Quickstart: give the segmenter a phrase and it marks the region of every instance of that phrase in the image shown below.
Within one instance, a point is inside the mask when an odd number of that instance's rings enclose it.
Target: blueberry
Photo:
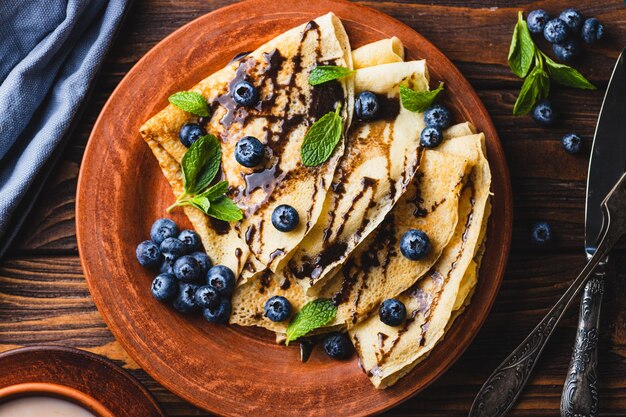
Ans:
[[[195,294],[199,286],[189,283],[181,282],[179,285],[179,291],[177,296],[173,302],[173,308],[178,311],[182,313],[190,313],[198,310],[199,308],[195,301]]]
[[[563,136],[562,141],[563,148],[569,153],[574,154],[579,154],[582,150],[582,140],[577,134],[571,133]]]
[[[173,269],[175,276],[179,279],[184,282],[193,282],[197,281],[200,276],[200,267],[198,263],[194,257],[186,255],[179,258],[175,261]]]
[[[203,311],[203,315],[206,320],[212,323],[227,323],[231,314],[232,306],[231,301],[225,298],[221,298],[216,306],[212,307],[205,308]]]
[[[583,18],[580,12],[572,8],[568,8],[559,14],[559,19],[565,22],[571,33],[578,33],[580,30],[583,23]]]
[[[136,248],[136,256],[138,261],[142,266],[147,267],[158,267],[162,259],[162,255],[160,249],[153,241],[147,240],[140,243]]]
[[[542,221],[543,222],[538,222],[533,225],[532,232],[532,240],[536,245],[543,246],[547,245],[552,239],[552,230],[551,226],[548,222]]]
[[[204,308],[216,307],[220,300],[220,297],[217,291],[212,287],[207,285],[201,287],[196,290],[195,297],[196,304],[201,307]]]
[[[588,18],[583,24],[581,35],[582,40],[586,43],[591,44],[603,38],[604,34],[604,28],[602,24],[595,18]]]
[[[165,301],[172,300],[177,294],[179,289],[178,287],[178,283],[173,275],[169,274],[159,274],[153,281],[151,287],[151,291],[154,298],[160,301]]]
[[[424,113],[424,121],[427,127],[434,127],[443,130],[450,126],[452,122],[452,116],[450,110],[444,106],[436,104],[437,105],[430,106]]]
[[[537,9],[539,10],[534,10],[529,13],[527,17],[527,22],[528,28],[531,33],[537,34],[542,33],[548,20],[550,20],[548,13],[541,9]]]
[[[379,317],[382,322],[387,325],[392,326],[398,326],[402,324],[406,319],[406,314],[407,314],[405,305],[400,301],[394,298],[384,300],[379,309]]]
[[[205,276],[206,275],[208,271],[213,265],[211,260],[207,254],[203,252],[195,252],[190,254],[198,263],[200,268],[200,272],[201,276]]]
[[[178,239],[184,244],[186,253],[190,253],[196,251],[200,246],[200,238],[197,233],[191,230],[184,230],[179,234]]]
[[[435,148],[441,143],[443,138],[443,134],[441,130],[435,127],[427,127],[422,130],[421,135],[420,143],[422,147],[429,148]]]
[[[238,104],[242,106],[250,107],[255,105],[258,101],[258,91],[250,82],[246,81],[241,81],[235,84],[231,92],[232,97],[234,101]]]
[[[422,259],[427,256],[431,246],[429,238],[425,232],[415,229],[409,229],[402,237],[400,243],[400,250],[404,257],[414,261]]]
[[[169,237],[161,242],[160,249],[163,254],[173,259],[180,257],[186,253],[186,248],[182,241],[173,237]]]
[[[564,21],[559,19],[552,19],[546,23],[543,33],[546,40],[551,43],[561,43],[565,41],[568,37],[568,27]]]
[[[554,122],[556,118],[556,114],[553,108],[551,103],[547,100],[542,100],[533,107],[532,112],[532,116],[535,121],[539,124],[543,126],[551,126]]]
[[[563,42],[562,44],[552,44],[553,51],[558,60],[565,61],[570,61],[574,58],[579,55],[581,50],[578,41],[574,39]]]
[[[270,320],[274,322],[281,322],[286,320],[290,316],[291,312],[291,305],[289,301],[284,297],[280,296],[274,296],[266,301],[264,308],[264,315]]]
[[[159,269],[159,273],[164,274],[170,274],[174,275],[173,267],[174,265],[175,259],[168,255],[163,257],[163,260],[161,264]]]
[[[217,290],[220,295],[224,297],[232,295],[235,285],[235,276],[232,270],[225,266],[221,265],[217,265],[208,270],[207,277],[207,284]]]
[[[373,93],[369,91],[363,91],[357,95],[355,102],[354,110],[356,115],[359,120],[373,120],[376,116],[379,110],[379,104],[377,96]]]
[[[349,358],[353,352],[353,347],[348,337],[345,333],[331,333],[324,337],[323,342],[323,346],[326,353],[331,358],[340,360]]]
[[[246,136],[237,142],[235,148],[234,155],[237,162],[242,165],[249,168],[255,167],[261,163],[264,157],[265,149],[264,145],[256,138],[252,136]]]
[[[287,205],[280,205],[274,209],[271,219],[273,224],[276,229],[282,232],[288,232],[294,230],[298,226],[299,222],[299,215],[296,209],[291,206]]]
[[[175,222],[170,219],[162,218],[155,221],[151,227],[150,235],[153,242],[159,245],[168,237],[175,237],[178,233],[178,228]]]
[[[207,134],[206,130],[198,124],[194,123],[185,123],[181,128],[179,132],[179,137],[180,141],[185,147],[189,147],[201,137]]]

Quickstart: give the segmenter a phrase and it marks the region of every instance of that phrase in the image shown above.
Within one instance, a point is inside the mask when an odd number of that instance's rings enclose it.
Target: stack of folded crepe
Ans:
[[[423,114],[407,110],[400,104],[399,91],[401,84],[419,92],[430,88],[426,61],[404,61],[404,47],[398,38],[385,39],[351,51],[349,40],[340,20],[331,12],[279,36],[200,82],[191,89],[205,96],[213,112],[205,127],[219,138],[222,148],[222,177],[230,183],[229,195],[244,212],[244,220],[233,225],[210,218],[192,206],[183,208],[215,263],[229,266],[239,277],[233,300],[232,324],[263,327],[276,332],[278,341],[284,339],[287,323],[274,323],[263,316],[265,300],[277,294],[288,299],[296,312],[309,301],[320,298],[331,298],[339,310],[334,320],[316,333],[347,329],[367,375],[377,388],[389,387],[426,357],[467,304],[476,285],[489,213],[490,170],[485,155],[485,137],[466,122],[445,129],[443,143],[435,149],[420,148],[420,133],[424,127]],[[171,105],[145,123],[140,132],[155,155],[176,196],[183,192],[180,162],[186,150],[177,137],[182,125],[199,119]],[[306,167],[300,161],[300,150],[305,133],[315,120],[340,105],[346,138],[337,146],[329,160],[318,167]],[[256,136],[272,153],[262,168],[247,169],[236,163],[232,153],[238,140],[247,135]],[[432,247],[426,258],[415,262],[400,255],[399,240],[408,229],[420,229],[428,234]],[[246,79],[261,89],[261,104],[251,110],[234,107],[228,89],[234,82]],[[353,120],[354,95],[367,90],[377,94],[381,109],[375,121]],[[401,300],[407,308],[408,318],[403,326],[393,328],[381,322],[377,313],[381,302],[392,297]],[[308,74],[317,65],[335,65],[355,69],[354,75],[317,86],[308,85]],[[282,234],[271,225],[271,213],[281,203],[296,207],[301,221],[294,231]]]

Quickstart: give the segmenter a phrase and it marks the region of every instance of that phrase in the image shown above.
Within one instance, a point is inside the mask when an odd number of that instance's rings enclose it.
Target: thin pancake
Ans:
[[[479,134],[471,137],[454,139],[441,145],[442,151],[453,152],[462,155],[478,154],[472,173],[464,189],[459,210],[460,219],[452,239],[437,262],[427,275],[398,297],[407,306],[408,318],[405,324],[398,328],[387,326],[380,321],[377,315],[372,315],[365,321],[350,329],[349,333],[358,352],[366,374],[377,388],[384,388],[391,385],[408,372],[440,341],[443,336],[453,312],[463,279],[474,260],[486,227],[491,176],[488,164],[484,156],[484,134]]]
[[[234,225],[213,220],[192,208],[185,210],[200,236],[207,252],[218,262],[239,273],[247,260],[257,268],[275,267],[300,241],[319,216],[326,194],[339,159],[343,152],[343,140],[336,148],[332,157],[319,167],[309,168],[301,164],[299,151],[306,131],[313,122],[339,105],[346,129],[350,122],[353,104],[352,77],[315,87],[308,84],[308,73],[315,65],[328,63],[352,68],[352,61],[348,39],[340,20],[331,13],[276,37],[255,51],[232,62],[191,89],[202,94],[208,101],[212,110],[211,119],[206,124],[207,131],[216,135],[221,140],[223,178],[230,183],[230,195],[245,212],[245,218],[238,229],[233,231]],[[180,161],[186,150],[177,137],[183,123],[199,122],[197,117],[170,105],[143,125],[140,131],[145,140],[157,142],[175,161]],[[243,167],[236,162],[233,155],[235,144],[245,135],[255,136],[267,146],[268,154],[263,166],[253,169]],[[269,219],[274,208],[280,204],[289,204],[298,210],[302,226],[289,233],[281,233],[272,227]],[[230,91],[236,83],[245,80],[259,88],[260,102],[252,108],[237,106],[232,99]],[[166,176],[181,182],[180,168],[174,165],[161,163]],[[180,185],[173,188],[176,195],[180,195]],[[164,154],[154,154],[160,162]]]
[[[352,51],[354,69],[366,68],[389,63],[404,61],[405,56],[404,47],[400,39],[394,36],[394,37],[382,40],[365,45]]]

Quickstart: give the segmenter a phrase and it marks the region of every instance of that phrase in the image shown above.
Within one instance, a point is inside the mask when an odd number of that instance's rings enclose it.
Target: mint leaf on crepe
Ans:
[[[225,196],[221,196],[216,199],[211,201],[210,207],[206,210],[206,214],[217,219],[229,222],[238,221],[242,219],[243,215],[242,211],[232,200]]]
[[[229,185],[227,181],[221,181],[216,184],[212,186],[201,194],[202,196],[207,198],[209,201],[213,201],[220,197],[228,192]]]
[[[209,116],[209,111],[207,102],[201,94],[190,91],[176,92],[168,98],[169,102],[175,106],[183,110],[199,116],[203,116],[204,117]]]
[[[218,172],[221,161],[221,147],[216,137],[211,134],[200,137],[196,142],[194,142],[184,155],[181,162],[184,189],[187,195],[198,194],[212,182]]]
[[[516,115],[528,114],[532,109],[535,103],[540,100],[547,97],[549,92],[549,81],[548,74],[540,67],[536,66],[526,78],[523,84],[513,109],[513,114]]]
[[[328,299],[316,299],[305,304],[299,312],[293,317],[288,326],[286,332],[286,344],[299,338],[309,333],[314,330],[324,326],[331,322],[335,318],[337,311],[337,307]]]
[[[342,78],[350,75],[356,72],[345,67],[337,66],[317,66],[309,73],[309,84],[315,86],[330,81]]]
[[[535,53],[535,46],[521,11],[518,11],[518,20],[514,29],[508,56],[508,62],[511,69],[518,77],[523,78],[527,75],[531,67]]]
[[[308,167],[318,166],[329,159],[342,136],[343,129],[343,125],[341,117],[339,113],[341,107],[339,104],[334,112],[330,112],[324,115],[311,126],[307,132],[304,138],[301,149],[301,158],[304,165]]]
[[[402,106],[408,110],[414,112],[424,112],[434,101],[438,95],[443,89],[443,83],[441,83],[437,89],[428,91],[415,91],[403,85],[400,86],[400,95]]]
[[[544,56],[550,78],[559,84],[569,87],[572,87],[580,89],[585,89],[594,90],[597,88],[592,84],[579,72],[575,69],[566,65],[557,63],[548,57]]]

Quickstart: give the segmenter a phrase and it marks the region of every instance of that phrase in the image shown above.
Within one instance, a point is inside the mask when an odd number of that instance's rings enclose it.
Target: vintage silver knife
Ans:
[[[603,154],[604,162],[590,164],[590,170],[594,170],[593,175],[598,177],[588,184],[587,211],[588,216],[591,198],[595,200],[597,217],[593,218],[594,235],[589,227],[591,216],[586,219],[586,243],[593,242],[588,252],[592,255],[585,267],[559,300],[535,328],[507,358],[493,372],[479,391],[470,410],[469,417],[504,417],[512,407],[522,391],[542,351],[568,306],[591,277],[596,278],[593,272],[599,264],[604,263],[610,249],[626,231],[626,141],[626,68],[624,62],[624,50],[618,60],[605,97],[594,142],[592,160]],[[600,130],[616,137],[609,141],[605,139],[597,140]],[[584,324],[591,323],[596,327],[599,313],[594,316],[590,315]],[[613,125],[604,126],[604,118],[608,119],[614,111],[616,116],[611,116]],[[587,382],[582,382],[575,387],[578,392],[583,391],[582,386]],[[570,392],[567,396],[571,398],[578,397]],[[616,178],[621,179],[616,186],[615,182]],[[589,292],[593,292],[594,288],[589,288]],[[617,178],[613,175],[618,170]],[[602,176],[607,175],[606,182]],[[621,92],[625,97],[620,97]],[[611,194],[606,194],[612,189]]]
[[[601,202],[614,183],[626,171],[626,70],[624,50],[618,59],[605,95],[594,137],[588,172],[585,227],[585,249],[588,259],[594,254],[602,224],[602,215]],[[561,416],[566,417],[583,416],[596,417],[598,412],[597,357],[597,346],[601,305],[604,288],[605,266],[608,260],[608,255],[600,264],[585,287],[581,302],[579,320],[575,344],[561,399]]]

